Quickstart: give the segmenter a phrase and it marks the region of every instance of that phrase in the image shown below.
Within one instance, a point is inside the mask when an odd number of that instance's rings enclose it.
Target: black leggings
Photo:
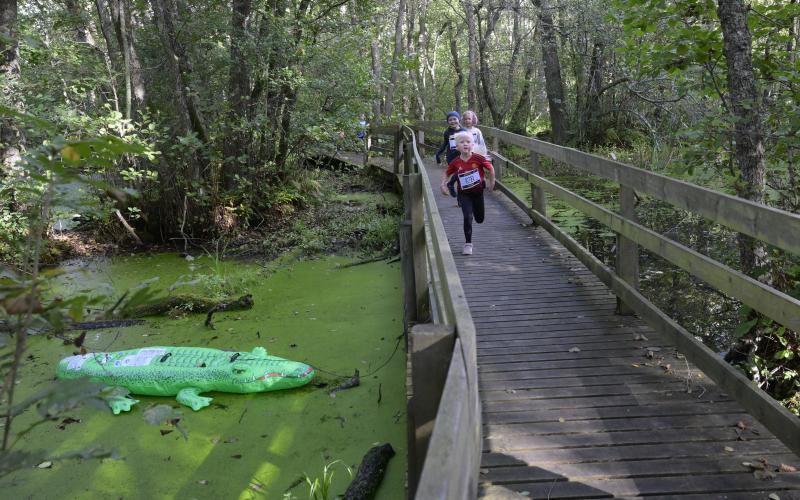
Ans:
[[[463,226],[466,243],[472,243],[472,221],[474,216],[475,222],[481,224],[484,220],[485,214],[484,199],[483,192],[477,193],[472,193],[462,192],[458,194],[458,200],[460,204],[464,218]]]

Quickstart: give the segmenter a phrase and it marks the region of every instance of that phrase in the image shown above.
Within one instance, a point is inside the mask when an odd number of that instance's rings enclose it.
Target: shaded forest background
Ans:
[[[323,181],[310,158],[318,150],[361,147],[356,138],[361,118],[374,125],[443,117],[446,111],[475,109],[482,123],[619,158],[643,168],[660,172],[796,213],[800,208],[800,185],[796,164],[800,142],[800,6],[797,1],[683,0],[399,0],[385,4],[362,0],[30,0],[0,0],[1,153],[0,190],[0,255],[12,261],[42,210],[42,197],[53,174],[83,179],[95,185],[93,224],[124,236],[122,218],[147,242],[168,242],[175,238],[209,240],[232,231],[265,231],[309,203]],[[755,372],[784,377],[781,395],[797,397],[797,335],[745,310],[742,334],[770,338],[775,347]],[[800,295],[800,265],[795,258],[740,236],[735,266],[795,296]]]

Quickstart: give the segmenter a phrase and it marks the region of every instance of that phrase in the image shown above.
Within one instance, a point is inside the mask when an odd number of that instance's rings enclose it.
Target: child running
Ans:
[[[495,173],[492,165],[486,158],[472,151],[474,146],[471,133],[465,131],[455,134],[456,147],[459,154],[450,162],[448,168],[442,173],[440,189],[444,195],[450,194],[447,185],[448,176],[457,174],[457,196],[464,218],[463,226],[465,238],[465,244],[462,251],[463,255],[472,255],[473,251],[472,238],[472,220],[479,224],[484,221],[485,214],[483,190],[484,186],[491,191],[494,187],[495,181]],[[484,177],[487,170],[489,174],[488,181]]]
[[[435,154],[436,165],[441,164],[441,157],[442,153],[446,152],[446,161],[448,165],[458,154],[454,137],[456,133],[466,130],[460,126],[461,115],[456,111],[452,111],[447,114],[447,121],[448,127],[443,134],[443,142],[440,148]]]
[[[474,147],[473,148],[473,152],[474,152],[488,158],[488,149],[481,131],[476,126],[478,123],[478,117],[472,110],[468,110],[463,113],[463,117],[462,121],[464,130],[472,134]]]

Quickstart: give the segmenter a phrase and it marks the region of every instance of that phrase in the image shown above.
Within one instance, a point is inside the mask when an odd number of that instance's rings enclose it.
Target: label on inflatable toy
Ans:
[[[135,366],[148,366],[154,358],[158,356],[161,356],[166,353],[166,349],[142,349],[135,354],[127,356],[121,360],[114,363],[115,366],[126,366],[130,367]]]
[[[80,369],[87,360],[93,357],[93,354],[86,354],[82,355],[78,355],[67,358],[67,369],[72,370],[76,370]]]

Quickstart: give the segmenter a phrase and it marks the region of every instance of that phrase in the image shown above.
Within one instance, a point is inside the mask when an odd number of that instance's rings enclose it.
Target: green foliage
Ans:
[[[353,474],[352,469],[340,460],[336,460],[323,466],[321,475],[317,476],[312,479],[307,473],[304,473],[304,478],[306,483],[309,488],[308,496],[309,500],[328,500],[330,497],[330,490],[335,473],[335,465],[340,464],[351,478]]]

